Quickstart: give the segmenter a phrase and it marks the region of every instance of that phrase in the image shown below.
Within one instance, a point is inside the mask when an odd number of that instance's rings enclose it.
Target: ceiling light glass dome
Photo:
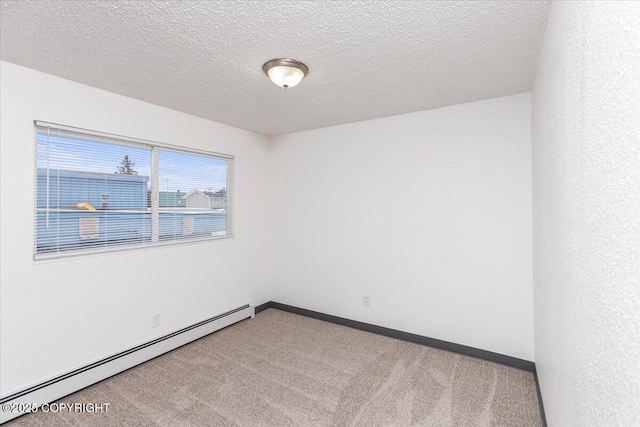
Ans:
[[[274,59],[267,62],[263,65],[263,70],[269,77],[273,83],[285,89],[296,86],[308,73],[308,67],[304,64],[298,61],[291,59],[282,59]]]

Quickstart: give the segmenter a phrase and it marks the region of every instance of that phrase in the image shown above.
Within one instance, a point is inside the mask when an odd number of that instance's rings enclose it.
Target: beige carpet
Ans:
[[[108,413],[38,413],[26,415],[9,423],[7,427],[30,426],[290,426],[541,426],[533,374],[503,366],[368,333],[276,310],[270,309],[257,315],[255,319],[246,320],[67,397],[59,402],[110,403]]]

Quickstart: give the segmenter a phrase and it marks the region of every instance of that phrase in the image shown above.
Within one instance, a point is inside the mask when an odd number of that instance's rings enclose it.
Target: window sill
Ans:
[[[35,263],[92,257],[117,253],[126,252],[143,251],[151,249],[156,249],[170,247],[177,247],[215,241],[232,239],[235,236],[232,234],[221,236],[215,236],[187,239],[180,241],[175,241],[157,242],[145,244],[125,245],[110,248],[92,249],[87,249],[63,252],[36,254],[33,255],[33,260]]]

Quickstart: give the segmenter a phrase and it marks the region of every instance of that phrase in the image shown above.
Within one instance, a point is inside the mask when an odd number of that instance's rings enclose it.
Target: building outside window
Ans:
[[[37,122],[36,127],[36,234],[34,246],[34,258],[39,258],[136,247],[181,241],[200,240],[231,236],[231,219],[228,198],[232,156],[189,150],[162,144]]]

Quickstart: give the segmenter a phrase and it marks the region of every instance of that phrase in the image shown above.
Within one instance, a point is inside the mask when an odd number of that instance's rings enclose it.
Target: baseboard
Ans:
[[[534,375],[534,380],[535,380],[537,396],[539,405],[539,409],[542,423],[542,427],[547,427],[546,415],[545,412],[540,385],[537,372],[537,368],[533,373]]]
[[[0,406],[19,409],[30,404],[40,405],[52,402],[61,398],[168,352],[254,315],[254,307],[247,304],[163,336],[153,340],[94,362],[28,388],[15,392],[0,399]],[[15,418],[26,412],[11,412],[2,410],[0,414],[0,424]]]
[[[269,308],[273,308],[272,307],[273,302],[270,301],[263,304],[259,305],[255,307],[255,314],[257,314]]]
[[[272,308],[344,326],[417,344],[439,349],[500,364],[533,373],[535,381],[541,418],[543,427],[547,427],[543,403],[535,363],[530,361],[458,344],[401,331],[366,323],[318,312],[272,301],[260,305],[255,308],[256,314],[267,309]]]
[[[448,351],[508,366],[533,373],[535,370],[535,365],[533,362],[505,355],[445,341],[414,334],[384,327],[335,316],[301,308],[272,301],[260,306],[261,312],[267,308],[273,308],[349,327],[356,329],[381,335],[430,347]],[[256,308],[256,314],[258,311],[258,306]]]

